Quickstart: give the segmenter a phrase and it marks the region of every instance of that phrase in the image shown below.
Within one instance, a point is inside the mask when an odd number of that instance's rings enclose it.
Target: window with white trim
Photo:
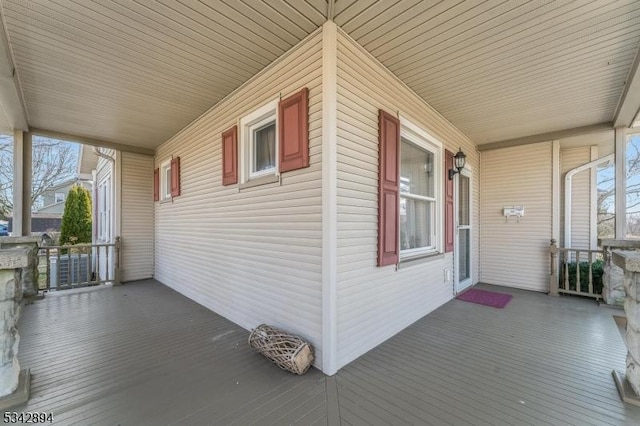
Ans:
[[[171,160],[170,158],[164,161],[163,161],[160,167],[160,200],[164,200],[171,199]]]
[[[260,177],[269,176],[277,176],[278,172],[278,135],[277,118],[278,98],[248,115],[244,117],[240,120],[240,138],[241,144],[240,148],[241,168],[242,181],[247,182]]]
[[[60,203],[64,201],[65,201],[65,193],[63,192],[56,192],[54,195],[54,202],[56,203]]]
[[[110,241],[111,233],[111,182],[110,178],[106,178],[98,185],[98,239],[102,241]]]
[[[399,219],[400,237],[400,256],[406,258],[438,251],[440,247],[441,226],[439,226],[442,206],[441,193],[439,189],[441,184],[441,146],[430,141],[422,135],[408,128],[402,123],[400,150],[400,180],[399,184],[400,200]]]

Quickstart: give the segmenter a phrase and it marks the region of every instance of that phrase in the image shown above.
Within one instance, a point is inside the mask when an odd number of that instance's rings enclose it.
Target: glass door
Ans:
[[[457,181],[455,185],[456,237],[456,241],[454,254],[455,268],[455,290],[458,294],[472,284],[471,275],[471,249],[472,245],[471,218],[471,178],[465,168],[463,171],[455,176]]]

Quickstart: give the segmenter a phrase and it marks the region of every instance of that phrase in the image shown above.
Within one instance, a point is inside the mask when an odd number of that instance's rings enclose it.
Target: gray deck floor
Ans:
[[[32,371],[32,397],[27,406],[16,410],[53,412],[56,424],[144,425],[171,424],[189,425],[212,424],[330,424],[539,425],[546,424],[601,425],[640,424],[640,408],[622,405],[611,376],[612,369],[624,370],[625,348],[609,309],[600,308],[592,301],[568,297],[554,298],[530,292],[499,288],[516,296],[504,310],[453,300],[329,378],[315,369],[300,377],[282,371],[248,348],[246,331],[153,280],[120,286],[59,292],[24,308],[20,325],[20,361]]]

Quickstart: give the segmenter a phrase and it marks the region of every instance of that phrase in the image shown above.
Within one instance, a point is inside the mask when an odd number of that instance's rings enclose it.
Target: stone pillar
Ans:
[[[623,270],[612,262],[611,256],[612,256],[611,252],[608,248],[604,248],[604,255],[605,259],[604,267],[602,296],[605,303],[609,305],[622,306],[624,302],[625,296],[623,275]]]
[[[17,248],[25,247],[29,249],[28,265],[22,269],[22,275],[21,279],[22,283],[22,297],[30,297],[38,295],[39,285],[39,272],[38,268],[39,264],[39,244],[41,240],[41,237],[17,237],[0,237],[0,249]]]
[[[612,251],[617,250],[626,251],[640,251],[640,240],[615,239],[609,238],[602,238],[598,240],[598,246],[602,247],[604,255],[604,267],[602,296],[606,304],[620,306],[624,304],[625,293],[623,279],[623,270],[612,261]]]
[[[29,263],[29,248],[15,248],[13,249],[0,249],[0,410],[19,403],[26,402],[20,398],[24,393],[20,388],[20,381],[25,379],[21,375],[20,367],[17,359],[18,352],[19,336],[17,328],[20,311],[20,301],[22,297],[22,287],[21,283],[22,271]]]

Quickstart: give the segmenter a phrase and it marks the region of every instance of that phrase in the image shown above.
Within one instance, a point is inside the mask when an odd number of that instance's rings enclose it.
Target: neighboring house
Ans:
[[[91,179],[83,179],[76,177],[51,187],[44,191],[40,197],[38,203],[41,207],[34,209],[33,213],[38,214],[59,215],[61,218],[64,211],[64,207],[68,192],[74,185],[79,184],[91,192],[93,185]]]

